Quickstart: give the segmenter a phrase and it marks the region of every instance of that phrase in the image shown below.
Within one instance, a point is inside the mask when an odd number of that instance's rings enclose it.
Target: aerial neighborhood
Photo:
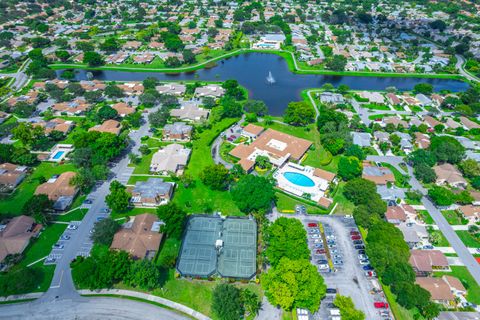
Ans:
[[[433,1],[203,1],[10,0],[0,2],[0,319],[105,319],[106,315],[113,319],[314,320],[440,320],[480,318],[480,2],[473,0]]]

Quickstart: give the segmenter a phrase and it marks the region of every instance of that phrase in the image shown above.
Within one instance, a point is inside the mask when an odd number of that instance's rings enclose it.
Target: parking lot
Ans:
[[[353,219],[334,216],[318,216],[296,215],[303,222],[308,234],[308,243],[312,253],[312,263],[317,266],[324,279],[327,286],[327,297],[323,300],[319,311],[312,317],[316,319],[339,319],[333,301],[336,293],[353,298],[356,307],[365,313],[366,319],[379,320],[393,319],[380,286],[373,271],[369,271],[371,267],[363,249],[363,242]]]

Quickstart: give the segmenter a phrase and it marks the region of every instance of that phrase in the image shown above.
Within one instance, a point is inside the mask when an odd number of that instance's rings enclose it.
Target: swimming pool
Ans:
[[[315,184],[313,180],[303,174],[295,172],[287,172],[283,173],[284,177],[290,182],[296,185],[303,187],[311,187],[315,186]]]
[[[61,158],[65,152],[63,151],[58,151],[52,158],[53,160],[57,160]]]

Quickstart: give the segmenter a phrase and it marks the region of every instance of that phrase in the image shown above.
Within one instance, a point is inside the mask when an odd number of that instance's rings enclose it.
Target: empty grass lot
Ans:
[[[71,164],[60,165],[56,164],[43,162],[39,166],[35,168],[31,174],[27,176],[23,182],[18,187],[13,194],[6,196],[0,197],[0,215],[20,215],[24,205],[33,195],[37,187],[40,183],[39,178],[41,177],[48,179],[55,174],[59,174],[68,171],[76,171],[75,167]]]
[[[473,237],[468,231],[455,231],[464,244],[468,247],[473,248],[480,248],[480,242]]]
[[[442,214],[450,225],[466,225],[468,222],[468,220],[464,219],[463,218],[461,214],[455,210],[444,210],[443,209]]]

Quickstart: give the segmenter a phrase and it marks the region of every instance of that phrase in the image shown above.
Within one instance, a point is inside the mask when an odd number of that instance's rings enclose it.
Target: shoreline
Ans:
[[[292,52],[281,50],[266,50],[244,49],[238,49],[238,50],[216,57],[195,65],[191,66],[176,68],[162,68],[108,65],[97,67],[90,67],[85,64],[65,64],[61,63],[48,65],[54,70],[73,69],[91,70],[94,71],[112,71],[145,72],[151,72],[171,74],[185,73],[189,73],[206,68],[209,64],[243,54],[256,53],[273,54],[284,58],[291,72],[297,74],[329,75],[334,76],[378,77],[389,78],[387,77],[404,78],[446,79],[463,81],[469,83],[467,79],[460,74],[433,74],[411,73],[378,72],[362,71],[338,71],[307,69],[303,69],[299,68],[296,60]],[[216,68],[214,66],[210,69]]]

